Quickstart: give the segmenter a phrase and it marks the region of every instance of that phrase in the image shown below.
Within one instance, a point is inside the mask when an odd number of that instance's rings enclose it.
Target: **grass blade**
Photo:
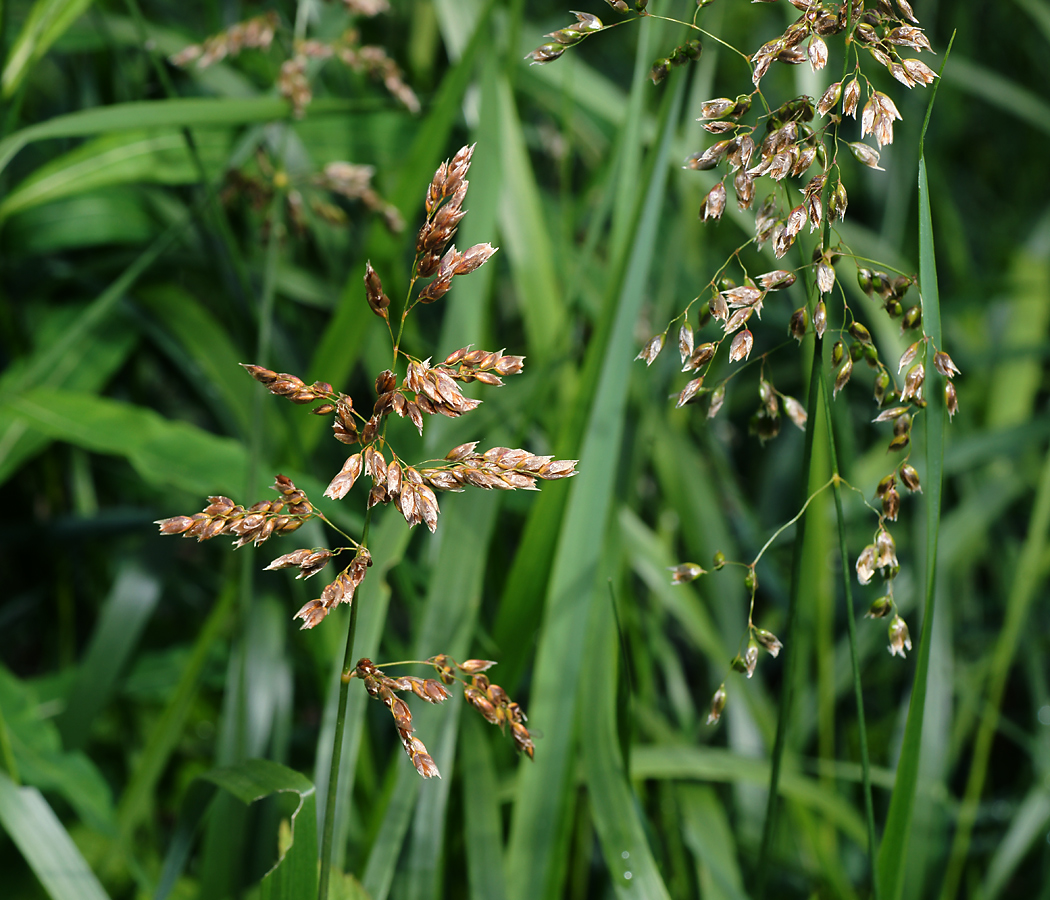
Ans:
[[[901,894],[919,769],[925,700],[931,650],[943,473],[945,408],[943,394],[927,382],[928,405],[925,416],[927,469],[924,490],[926,506],[926,545],[925,605],[920,642],[916,656],[916,670],[895,785],[878,858],[877,877],[886,900],[897,900]],[[926,370],[932,380],[934,376],[933,354],[941,342],[940,314],[932,218],[923,141],[920,140],[918,188],[919,213],[919,280],[922,302],[923,329],[930,339],[927,345]],[[923,137],[931,116],[937,88],[936,84],[931,95],[923,130]],[[944,57],[945,64],[952,46],[950,42]]]
[[[603,533],[617,487],[615,457],[622,432],[628,377],[627,363],[634,347],[634,328],[654,254],[667,168],[670,138],[684,91],[681,80],[674,91],[664,95],[661,141],[652,154],[645,182],[647,186],[642,212],[622,283],[618,285],[613,327],[603,351],[603,361],[580,455],[580,474],[573,481],[547,593],[545,621],[537,655],[530,715],[548,735],[534,765],[523,770],[519,779],[508,854],[508,881],[514,898],[557,895],[567,857],[566,831],[570,813],[571,751],[575,727],[581,663],[577,636],[586,632],[602,547],[591,536]]]
[[[132,564],[125,564],[119,574],[112,590],[104,605],[87,650],[67,699],[66,707],[57,722],[66,750],[78,749],[86,742],[93,719],[109,701],[116,679],[137,646],[139,638],[155,607],[160,593],[160,584],[156,576]]]
[[[6,774],[0,773],[0,823],[23,855],[52,900],[106,900],[107,894],[49,805],[37,789],[30,787],[17,787]]]

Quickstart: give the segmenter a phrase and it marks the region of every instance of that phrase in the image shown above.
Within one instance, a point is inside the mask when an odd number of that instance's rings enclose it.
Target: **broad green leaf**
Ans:
[[[0,406],[0,412],[5,412],[52,439],[59,439],[95,452],[125,456],[146,481],[161,486],[175,487],[196,495],[235,494],[242,491],[247,479],[247,463],[243,447],[235,441],[210,434],[188,423],[170,421],[148,409],[95,396],[40,387],[6,399]]]
[[[9,217],[33,207],[65,197],[119,184],[142,182],[165,184],[183,184],[199,182],[200,174],[192,159],[182,131],[171,131],[166,133],[135,131],[104,135],[44,164],[12,189],[0,204],[0,224]],[[213,175],[219,172],[228,154],[231,136],[228,131],[198,129],[193,137],[207,170]]]
[[[100,191],[90,191],[40,206],[31,207],[3,224],[6,249],[20,257],[43,256],[76,249],[114,245],[138,246],[156,237],[163,228],[144,191],[136,187],[116,186]]]
[[[95,330],[88,339],[77,342],[70,350],[69,356],[61,360],[62,365],[49,371],[45,377],[49,385],[84,393],[96,393],[124,363],[135,344],[135,336],[124,319],[117,319],[103,332]],[[7,481],[25,462],[49,444],[49,437],[32,428],[10,409],[0,405],[0,484]],[[0,376],[0,395],[11,396],[19,391],[23,373],[32,366],[32,361],[47,352],[53,341],[58,339],[77,319],[60,310],[53,315],[45,317],[38,328],[38,350],[28,359],[19,360]]]
[[[24,857],[52,900],[105,900],[107,894],[47,802],[35,787],[17,787],[6,774],[0,772],[0,824]]]
[[[155,900],[165,900],[187,861],[193,836],[204,814],[220,789],[247,805],[274,794],[289,793],[297,796],[297,803],[286,827],[272,837],[274,850],[278,853],[277,861],[262,881],[263,898],[286,898],[290,900],[314,900],[317,889],[317,840],[315,787],[304,775],[275,762],[263,759],[250,759],[236,765],[212,769],[197,778],[187,793],[155,895]]]
[[[13,760],[22,782],[41,789],[58,793],[67,801],[84,824],[100,834],[111,835],[116,833],[114,807],[110,788],[92,761],[84,753],[64,751],[55,722],[40,716],[41,705],[33,688],[13,676],[0,666],[0,701]]]

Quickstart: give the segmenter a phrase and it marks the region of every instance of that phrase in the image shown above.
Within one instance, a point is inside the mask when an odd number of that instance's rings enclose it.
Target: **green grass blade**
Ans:
[[[8,51],[0,82],[0,92],[5,100],[11,98],[29,72],[51,46],[84,12],[94,0],[37,0],[25,22],[21,31]]]
[[[109,701],[117,678],[135,650],[140,636],[156,605],[160,592],[160,584],[156,576],[133,564],[124,564],[104,606],[68,697],[66,707],[57,722],[66,750],[80,748],[86,742],[93,720]]]
[[[530,714],[547,736],[535,764],[522,771],[517,788],[508,855],[508,884],[515,899],[557,895],[568,853],[566,843],[570,804],[571,763],[581,660],[577,644],[589,620],[601,550],[593,535],[603,533],[617,487],[615,455],[622,432],[630,360],[634,354],[634,327],[653,259],[666,175],[671,132],[684,90],[682,82],[664,97],[661,140],[650,161],[644,184],[646,188],[644,205],[622,283],[617,286],[617,299],[612,329],[603,352],[603,361],[580,455],[580,473],[574,480],[553,563],[545,607],[546,615],[537,655]]]
[[[376,660],[380,658],[381,637],[385,626],[391,591],[387,579],[389,570],[403,558],[412,532],[399,516],[384,516],[372,531],[369,542],[372,548],[373,567],[355,595],[360,604],[355,641],[355,655]],[[338,779],[342,789],[338,792],[335,818],[333,864],[336,870],[341,869],[350,817],[354,814],[351,802],[362,735],[362,723],[368,703],[373,702],[364,691],[349,691]],[[321,800],[319,812],[323,815],[328,789],[340,680],[345,648],[343,641],[339,640],[329,649],[330,659],[317,665],[327,665],[330,677],[324,715],[318,737],[315,767],[315,780]]]
[[[34,787],[17,787],[6,774],[0,773],[0,823],[24,857],[52,900],[106,900],[107,894],[43,796]]]
[[[417,704],[412,713],[417,735],[425,742],[443,775],[440,783],[425,782],[416,802],[420,779],[408,760],[398,753],[391,762],[400,769],[394,793],[362,881],[376,900],[382,900],[394,885],[395,864],[411,823],[412,866],[401,872],[393,896],[400,898],[433,898],[438,889],[447,824],[445,818],[454,765],[458,711],[452,705],[462,701],[456,696],[437,708]],[[499,494],[471,494],[442,498],[442,510],[433,558],[439,560],[429,582],[425,612],[414,642],[415,657],[420,660],[444,651],[462,660],[469,651],[481,597],[482,579],[487,561],[485,551],[494,534],[500,501]],[[406,818],[405,808],[411,797],[410,816]]]
[[[677,784],[675,789],[683,821],[683,838],[697,861],[699,883],[702,897],[712,900],[746,900],[742,873],[737,860],[737,847],[733,829],[717,794],[709,785]]]
[[[926,473],[924,488],[926,515],[925,605],[913,686],[894,788],[878,858],[877,875],[882,894],[888,900],[898,900],[902,890],[920,762],[924,710],[931,651],[943,474],[945,405],[942,391],[937,386],[932,356],[941,343],[941,327],[933,228],[926,164],[921,139],[918,186],[919,244],[919,280],[922,303],[923,328],[929,339],[926,360],[928,406],[925,413]],[[923,137],[931,116],[937,88],[936,84],[931,96],[923,129]],[[944,61],[952,49],[949,42]]]
[[[631,786],[618,740],[616,703],[618,678],[626,677],[617,671],[620,651],[613,611],[607,603],[595,602],[591,607],[584,649],[584,664],[580,689],[586,701],[582,703],[580,719],[582,760],[593,819],[613,886],[618,896],[657,900],[670,897],[650,848],[646,834],[646,824]]]
[[[151,728],[148,739],[132,773],[118,806],[118,821],[122,833],[129,838],[137,825],[148,816],[153,803],[156,786],[181,735],[200,685],[205,664],[216,640],[225,632],[237,595],[237,585],[231,582],[227,585],[198,633],[191,655],[184,668],[178,684],[156,725]]]
[[[555,273],[553,248],[537,183],[531,165],[509,81],[505,77],[500,80],[498,104],[504,181],[499,220],[501,238],[509,257],[530,351],[540,365],[551,359],[567,335],[565,310],[559,281]]]
[[[631,777],[635,780],[661,779],[754,785],[769,785],[770,765],[766,760],[746,757],[726,749],[706,746],[660,745],[638,745],[632,750]],[[777,787],[782,797],[805,807],[832,824],[851,840],[861,846],[866,843],[867,833],[865,822],[849,801],[818,781],[785,766]]]
[[[988,769],[993,741],[998,727],[1001,706],[1013,659],[1028,623],[1031,606],[1048,574],[1047,551],[1050,546],[1050,455],[1043,468],[1025,541],[1014,571],[1014,575],[1006,605],[1006,617],[995,643],[986,698],[981,707],[982,712],[963,800],[959,811],[957,828],[950,853],[948,869],[941,895],[942,900],[955,900],[967,861],[973,828]]]
[[[4,723],[10,753],[7,757],[5,768],[22,783],[44,790],[58,793],[69,805],[83,824],[100,835],[111,837],[117,833],[115,814],[110,786],[92,761],[81,751],[68,752],[62,748],[60,735],[54,722],[43,716],[43,704],[32,686],[16,678],[0,666],[0,705],[3,709]]]
[[[117,131],[139,131],[143,129],[214,127],[229,128],[247,124],[273,121],[288,118],[290,111],[289,102],[277,97],[171,99],[126,103],[75,111],[25,128],[0,141],[0,172],[5,168],[13,156],[30,143],[46,139],[86,137]],[[311,105],[311,116],[344,115],[355,108],[354,101],[332,98],[318,98]]]
[[[1008,828],[990,861],[982,886],[984,900],[994,900],[1002,894],[1014,872],[1025,856],[1042,840],[1050,821],[1050,793],[1040,786],[1034,786],[1013,814]]]
[[[469,836],[466,847],[469,894],[471,900],[505,900],[507,893],[504,877],[502,828],[496,771],[489,742],[489,735],[482,721],[477,716],[466,716],[463,725],[463,738],[459,745],[460,765],[465,775],[461,779],[465,831]]]

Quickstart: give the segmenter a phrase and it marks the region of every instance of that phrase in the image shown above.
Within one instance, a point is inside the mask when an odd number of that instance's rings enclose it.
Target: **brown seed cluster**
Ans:
[[[281,26],[278,15],[274,10],[234,25],[228,29],[209,37],[201,44],[191,44],[170,58],[171,64],[183,68],[195,62],[197,68],[205,68],[228,57],[236,57],[242,50],[250,49],[268,50],[272,43],[276,30]]]
[[[424,778],[440,777],[440,772],[422,741],[413,734],[414,728],[410,709],[405,701],[397,696],[397,692],[409,690],[428,703],[440,703],[452,695],[441,682],[434,679],[421,679],[413,677],[393,678],[386,675],[367,658],[361,658],[354,670],[354,675],[362,679],[369,696],[380,700],[390,710],[403,746],[417,772]]]
[[[444,684],[452,684],[457,678],[456,671],[470,676],[471,681],[464,689],[464,697],[487,721],[498,726],[503,730],[509,727],[516,749],[533,759],[535,750],[533,740],[525,724],[527,718],[520,706],[509,697],[502,687],[492,682],[482,673],[496,664],[492,661],[472,659],[460,664],[444,653],[427,660],[436,668]]]
[[[309,61],[336,58],[349,68],[382,83],[388,92],[413,113],[420,111],[420,101],[404,80],[401,70],[383,47],[361,44],[359,31],[348,28],[339,39],[328,42],[311,39],[294,39],[292,56],[282,62],[276,84],[279,94],[290,102],[294,116],[301,119],[314,96],[306,73]],[[198,68],[204,68],[238,54],[245,49],[269,50],[276,33],[282,26],[277,13],[269,12],[234,25],[206,39],[203,43],[190,45],[168,59],[174,66],[185,67],[195,63]],[[390,8],[386,0],[343,0],[349,13],[371,17]]]
[[[257,546],[275,535],[289,534],[295,531],[308,519],[317,515],[306,495],[285,476],[279,474],[273,487],[281,496],[276,501],[261,501],[248,508],[242,507],[229,498],[222,496],[209,497],[209,504],[202,512],[187,516],[177,516],[156,521],[161,534],[194,537],[200,542],[223,534],[235,536],[235,549],[250,543]]]
[[[488,721],[504,730],[509,727],[516,748],[530,758],[534,758],[534,744],[525,723],[526,717],[519,705],[511,700],[499,685],[492,684],[483,672],[496,663],[486,660],[469,660],[460,664],[444,653],[424,661],[437,671],[439,679],[410,676],[390,677],[367,658],[359,660],[351,676],[362,679],[370,696],[381,701],[391,712],[403,746],[417,771],[423,778],[440,777],[439,770],[421,740],[416,736],[410,708],[397,694],[410,691],[425,702],[437,704],[452,696],[446,686],[459,682],[464,686],[464,698]],[[465,680],[464,675],[470,678],[469,685]]]
[[[335,580],[325,587],[320,598],[309,601],[293,616],[304,621],[300,629],[311,629],[321,622],[335,606],[341,603],[352,604],[355,591],[363,580],[368,569],[372,564],[371,555],[366,548],[359,546],[351,564],[344,569]],[[276,560],[268,568],[279,568],[275,564],[280,560]],[[319,551],[312,551],[310,556],[314,556]],[[296,577],[303,577],[303,571]],[[323,567],[326,560],[319,565]]]

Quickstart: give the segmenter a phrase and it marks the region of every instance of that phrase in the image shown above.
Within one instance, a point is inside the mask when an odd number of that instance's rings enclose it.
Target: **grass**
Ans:
[[[988,9],[967,2],[925,23],[941,64],[953,27],[979,14],[983,28],[957,37],[926,129],[926,94],[880,80],[904,116],[877,172],[848,168],[849,212],[840,232],[856,255],[918,274],[927,333],[958,362],[959,414],[943,426],[929,358],[929,405],[911,439],[924,493],[904,500],[893,533],[902,567],[894,595],[916,647],[903,661],[886,653],[886,622],[859,618],[878,594],[851,579],[875,520],[852,490],[820,494],[758,561],[754,622],[785,640],[780,658],[762,657],[753,678],[727,677],[727,662],[746,648],[749,591],[738,565],[714,571],[713,554],[748,561],[835,471],[870,499],[887,466],[887,425],[874,425],[867,366],[831,401],[827,356],[787,344],[769,355],[762,373],[782,392],[811,402],[807,435],[789,425],[765,445],[746,433],[758,399],[758,356],[783,344],[787,315],[814,298],[799,284],[769,298],[753,354],[715,419],[673,402],[683,385],[673,341],[649,368],[631,360],[753,233],[753,219],[729,207],[718,224],[696,220],[717,173],[680,170],[680,161],[711,143],[694,121],[704,99],[736,93],[749,74],[740,56],[705,38],[703,56],[653,86],[649,68],[690,34],[656,17],[591,36],[548,67],[529,67],[522,57],[573,17],[558,4],[413,2],[357,24],[366,43],[386,47],[423,103],[413,115],[376,82],[331,61],[310,64],[315,98],[299,120],[273,87],[291,38],[199,70],[177,71],[159,59],[250,14],[235,6],[165,7],[42,1],[3,7],[0,130],[0,478],[6,503],[0,641],[0,865],[10,897],[315,896],[315,863],[330,805],[330,896],[411,897],[759,896],[885,898],[1050,896],[1045,790],[1050,689],[1047,679],[1048,472],[1045,112],[1035,88],[1046,45],[1045,16],[1034,0]],[[491,240],[500,253],[407,324],[405,347],[439,357],[467,343],[526,354],[526,370],[466,418],[443,421],[412,449],[422,457],[475,438],[579,460],[579,477],[531,496],[497,492],[444,498],[438,533],[418,536],[383,508],[370,526],[375,563],[360,590],[353,656],[387,660],[450,654],[499,660],[490,674],[526,709],[537,743],[531,764],[455,699],[412,714],[444,778],[420,781],[381,710],[351,684],[344,718],[337,713],[348,613],[304,633],[288,626],[314,587],[263,568],[267,553],[155,539],[151,522],[198,506],[209,493],[256,499],[280,471],[318,500],[341,457],[324,423],[259,391],[236,364],[253,361],[368,395],[372,372],[389,364],[385,333],[362,299],[361,275],[370,260],[391,296],[403,297],[425,188],[439,162],[477,140],[460,246]],[[362,204],[321,192],[309,178],[337,159],[375,166],[374,187],[408,222],[398,234]],[[729,44],[751,50],[786,26],[786,5],[713,6],[702,21]],[[840,260],[836,279],[892,371],[909,341],[855,286],[853,264]],[[349,22],[339,3],[308,23],[292,4],[277,7],[284,25],[334,39]],[[364,518],[355,503],[318,502],[340,528],[359,535]],[[785,97],[822,90],[800,65],[768,91]],[[667,568],[691,559],[711,572],[673,588]],[[712,693],[725,681],[729,699],[720,723],[705,725]],[[255,180],[255,199],[230,190],[229,169]],[[692,16],[665,2],[651,1],[650,12]],[[345,222],[332,222],[317,199],[340,206]],[[620,15],[600,3],[587,10],[613,23]],[[308,522],[303,547],[324,540]]]

